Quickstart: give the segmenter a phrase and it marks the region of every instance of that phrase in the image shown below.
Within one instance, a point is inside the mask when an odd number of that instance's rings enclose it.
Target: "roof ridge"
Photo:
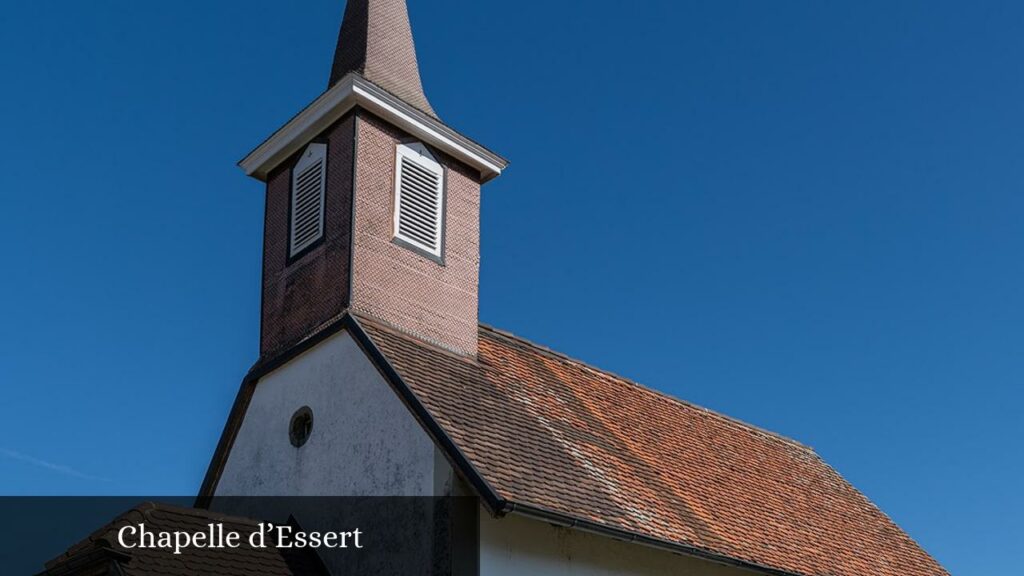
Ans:
[[[557,360],[570,363],[580,368],[591,371],[600,376],[613,379],[669,401],[701,412],[743,429],[793,446],[808,452],[817,457],[815,450],[810,446],[792,438],[697,404],[690,402],[640,383],[632,379],[598,367],[512,333],[481,322],[479,328],[520,345],[524,345]]]

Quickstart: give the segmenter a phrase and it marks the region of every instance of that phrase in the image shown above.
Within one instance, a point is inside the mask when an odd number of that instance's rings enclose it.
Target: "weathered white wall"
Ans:
[[[216,492],[218,496],[434,496],[452,476],[444,457],[439,457],[432,441],[350,335],[343,330],[264,378],[258,383],[234,445],[229,455]],[[294,447],[289,440],[289,425],[295,410],[309,405],[314,415],[313,432],[308,442],[301,448]]]
[[[753,576],[755,572],[721,565],[648,547],[567,528],[556,527],[544,522],[513,515],[496,520],[482,510],[481,515],[480,574],[484,576],[556,575],[569,576],[659,576],[663,575],[722,576]]]
[[[217,495],[326,496],[426,496],[446,493],[452,483],[452,470],[422,428],[349,334],[341,331],[259,381],[217,488]],[[714,576],[751,576],[752,572],[665,552],[514,515],[497,520],[482,510],[480,522],[480,572],[483,576],[554,575],[592,576],[615,575],[648,576],[673,575]],[[289,441],[289,425],[293,413],[303,406],[309,406],[315,415],[313,432],[306,446],[295,448]]]

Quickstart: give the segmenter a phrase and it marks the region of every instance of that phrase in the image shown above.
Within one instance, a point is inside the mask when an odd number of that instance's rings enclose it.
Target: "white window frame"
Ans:
[[[293,258],[315,244],[324,237],[325,221],[326,172],[327,162],[326,156],[327,144],[313,143],[308,145],[292,171],[290,193],[289,225],[289,258]],[[296,244],[297,223],[296,218],[298,194],[297,183],[299,177],[304,170],[318,161],[321,163],[318,212],[319,218],[317,233],[300,244]]]
[[[444,212],[446,187],[444,168],[422,143],[399,144],[396,148],[394,202],[393,234],[394,238],[416,249],[424,252],[438,259],[443,259],[444,240],[445,236],[445,216]],[[401,191],[402,163],[403,159],[411,162],[423,169],[436,174],[438,181],[438,188],[436,212],[437,216],[437,232],[436,245],[429,246],[416,239],[402,234],[400,230],[400,225],[402,210],[402,196]]]

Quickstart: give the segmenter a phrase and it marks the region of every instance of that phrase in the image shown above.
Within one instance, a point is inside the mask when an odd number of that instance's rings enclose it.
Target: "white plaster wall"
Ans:
[[[660,576],[664,575],[721,576],[749,576],[758,574],[752,571],[722,565],[645,546],[567,528],[555,527],[548,523],[514,515],[496,519],[482,510],[480,541],[480,574],[484,576],[554,575],[573,576]]]
[[[431,496],[440,490],[438,479],[451,478],[446,461],[438,457],[433,442],[349,334],[343,330],[259,381],[216,490],[218,496]],[[303,406],[310,406],[315,418],[310,440],[301,448],[293,447],[289,439],[289,426],[293,413]]]

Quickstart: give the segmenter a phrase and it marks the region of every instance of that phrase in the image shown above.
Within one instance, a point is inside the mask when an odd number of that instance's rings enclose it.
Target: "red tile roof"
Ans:
[[[490,328],[481,327],[478,362],[444,352],[391,329],[359,319],[370,339],[476,472],[506,505],[526,506],[632,534],[783,573],[811,576],[940,576],[948,573],[884,514],[808,448],[793,441],[681,401]]]

